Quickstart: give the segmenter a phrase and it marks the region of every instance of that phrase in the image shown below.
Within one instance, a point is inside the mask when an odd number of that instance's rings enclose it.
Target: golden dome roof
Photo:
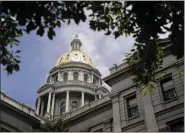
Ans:
[[[57,66],[61,65],[65,63],[73,61],[71,62],[81,62],[89,65],[93,67],[94,67],[94,66],[89,56],[85,53],[81,51],[76,50],[72,50],[62,55],[57,62],[56,65]]]
[[[65,63],[70,62],[79,62],[87,64],[93,67],[95,66],[93,64],[90,57],[85,53],[81,51],[80,52],[80,48],[82,44],[80,40],[76,38],[71,42],[72,49],[73,50],[69,51],[61,56],[58,60],[56,64],[56,66],[59,66]]]

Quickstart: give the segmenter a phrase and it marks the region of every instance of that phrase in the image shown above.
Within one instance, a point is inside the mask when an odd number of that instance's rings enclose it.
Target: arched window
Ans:
[[[68,79],[68,73],[66,71],[63,75],[64,82],[65,81],[69,80]]]
[[[88,74],[84,74],[84,81],[86,81],[87,83],[88,79]]]
[[[65,113],[65,110],[66,106],[65,102],[62,102],[60,108],[60,112],[61,114]]]
[[[73,74],[73,78],[74,80],[78,80],[79,75],[78,72],[74,72]]]
[[[56,74],[53,78],[54,82],[57,82],[58,80],[58,75]]]
[[[77,110],[78,106],[78,103],[75,101],[73,101],[72,104],[72,111],[73,111]]]
[[[97,81],[95,77],[93,77],[93,83],[97,83]]]

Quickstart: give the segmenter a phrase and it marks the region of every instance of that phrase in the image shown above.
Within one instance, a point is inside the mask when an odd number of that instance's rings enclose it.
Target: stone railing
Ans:
[[[71,80],[64,82],[65,81],[58,82],[54,85],[59,86],[73,85],[78,85],[87,86],[91,88],[94,88],[96,86],[94,84],[82,81],[76,80]]]
[[[61,118],[61,116],[64,121],[68,119],[78,115],[86,111],[88,111],[88,110],[98,106],[98,105],[102,105],[101,104],[106,102],[111,99],[110,98],[109,94],[108,93],[107,95],[103,96],[102,98],[86,104],[82,107],[73,112],[69,112],[64,114],[65,115],[59,116],[60,117],[55,116],[56,120],[57,118]]]

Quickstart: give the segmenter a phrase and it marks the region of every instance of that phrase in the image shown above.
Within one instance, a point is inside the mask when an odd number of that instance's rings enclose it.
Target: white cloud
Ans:
[[[81,23],[77,25],[73,23],[69,25],[65,24],[59,29],[57,29],[56,34],[56,36],[53,41],[50,41],[46,36],[41,39],[42,38],[39,38],[41,45],[42,49],[41,47],[40,57],[35,60],[39,60],[40,65],[43,67],[48,69],[48,72],[53,67],[60,56],[66,52],[71,49],[70,43],[76,34],[78,34],[79,38],[82,42],[82,47],[81,49],[90,56],[97,69],[102,73],[102,77],[109,75],[109,68],[115,63],[121,63],[123,59],[124,55],[125,52],[129,52],[132,46],[133,42],[133,38],[129,37],[130,38],[121,37],[115,40],[114,36],[105,36],[103,32],[95,32],[89,28],[89,24],[87,23]]]

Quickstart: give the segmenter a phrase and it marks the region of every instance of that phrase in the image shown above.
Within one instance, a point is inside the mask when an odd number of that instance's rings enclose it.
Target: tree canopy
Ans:
[[[63,124],[63,121],[60,119],[56,121],[52,121],[52,120],[47,119],[46,118],[45,123],[39,125],[39,127],[37,127],[37,131],[44,132],[62,132],[66,131]]]
[[[47,31],[48,38],[52,40],[55,35],[55,27],[61,27],[61,23],[67,23],[70,25],[72,19],[76,24],[86,21],[88,16],[89,26],[91,30],[98,31],[104,31],[106,35],[114,35],[116,39],[121,36],[133,36],[135,40],[134,47],[129,54],[126,55],[126,61],[131,66],[133,74],[137,75],[136,82],[140,84],[148,84],[151,79],[152,81],[152,76],[161,65],[162,61],[163,53],[161,49],[161,45],[158,43],[160,39],[160,34],[169,33],[169,40],[171,41],[172,45],[170,49],[173,55],[180,59],[184,54],[184,1],[133,1],[117,2],[119,1],[76,1],[74,2],[70,1],[66,2],[62,1],[61,2],[55,1],[42,1],[23,2],[19,1],[9,2],[4,1],[0,3],[0,38],[1,58],[0,62],[5,68],[10,75],[14,71],[18,71],[19,69],[20,58],[18,54],[21,50],[13,51],[13,47],[19,45],[18,37],[20,37],[27,33],[28,34],[33,31],[36,30],[37,35],[42,36]],[[92,11],[87,17],[86,11]],[[140,59],[139,65],[133,65]]]

